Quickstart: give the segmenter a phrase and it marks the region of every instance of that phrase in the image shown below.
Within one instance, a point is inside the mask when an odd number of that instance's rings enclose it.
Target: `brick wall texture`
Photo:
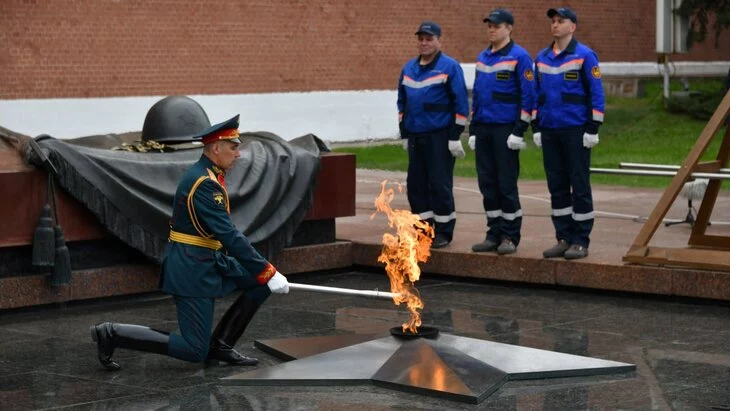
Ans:
[[[329,90],[394,89],[402,63],[417,54],[414,31],[423,19],[432,19],[442,24],[444,51],[463,62],[472,62],[485,46],[486,26],[481,20],[496,4],[473,0],[188,0],[0,0],[0,99],[129,96],[183,94],[229,94]],[[575,36],[598,52],[601,61],[655,61],[655,1],[626,0],[585,0],[563,2],[577,11],[580,22]],[[531,0],[512,0],[508,4],[516,19],[513,37],[533,54],[550,42],[549,22],[544,13],[550,4]],[[724,32],[719,49],[711,42],[698,46],[690,54],[673,56],[673,60],[726,60],[730,58],[730,34]]]

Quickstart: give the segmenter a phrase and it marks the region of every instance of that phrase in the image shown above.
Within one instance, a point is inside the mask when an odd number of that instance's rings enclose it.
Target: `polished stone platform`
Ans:
[[[222,380],[233,385],[257,385],[268,386],[291,385],[342,385],[371,383],[396,390],[417,393],[469,403],[479,404],[510,380],[530,380],[551,378],[613,374],[625,374],[637,370],[635,365],[482,340],[440,333],[429,337],[407,338],[391,335],[359,342],[350,335],[275,339],[254,342],[254,346],[285,360],[295,359],[276,366],[240,373]],[[312,352],[302,356],[302,351]]]
[[[389,410],[710,410],[730,403],[730,306],[723,303],[558,289],[543,286],[511,285],[490,281],[428,275],[423,276],[418,287],[425,301],[424,323],[437,327],[445,334],[554,352],[636,364],[636,373],[509,381],[478,405],[394,390],[372,384],[341,386],[232,386],[221,379],[242,373],[284,364],[281,359],[251,347],[255,340],[349,335],[354,339],[383,335],[407,318],[407,312],[388,301],[299,291],[282,296],[272,296],[261,309],[236,347],[241,351],[260,357],[259,367],[207,367],[152,354],[121,350],[115,355],[124,370],[109,373],[99,366],[87,326],[100,321],[139,323],[175,333],[177,326],[174,304],[169,297],[153,294],[0,312],[0,396],[3,410],[65,409],[92,410],[118,409],[263,410]],[[296,282],[359,289],[385,289],[389,283],[383,272],[345,272],[316,275],[295,274]],[[235,295],[218,301],[216,319],[234,300]]]

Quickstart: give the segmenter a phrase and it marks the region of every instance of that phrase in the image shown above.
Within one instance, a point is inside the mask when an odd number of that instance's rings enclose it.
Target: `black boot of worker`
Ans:
[[[92,340],[97,343],[98,349],[98,358],[100,362],[106,369],[114,371],[121,369],[120,365],[111,358],[114,352],[115,348],[122,348],[155,353],[164,355],[168,355],[169,334],[143,326],[126,324],[121,324],[105,322],[90,327],[90,332]]]
[[[258,359],[245,356],[234,349],[235,344],[241,336],[261,305],[262,304],[242,294],[229,308],[225,313],[214,331],[211,339],[210,348],[208,355],[208,362],[215,361],[224,362],[233,365],[244,365],[249,366],[258,364]]]

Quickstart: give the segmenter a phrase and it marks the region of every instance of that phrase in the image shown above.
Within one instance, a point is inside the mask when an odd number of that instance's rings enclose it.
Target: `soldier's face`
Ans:
[[[226,170],[230,169],[235,165],[235,161],[240,157],[239,144],[228,141],[220,141],[216,143],[217,145],[217,158],[218,160],[217,165],[222,168]]]

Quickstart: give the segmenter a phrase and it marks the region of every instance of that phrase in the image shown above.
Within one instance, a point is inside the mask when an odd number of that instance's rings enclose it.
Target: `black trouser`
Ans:
[[[407,179],[407,189],[409,204],[413,213],[418,215],[424,220],[433,222],[435,234],[440,234],[452,241],[456,218],[453,191],[453,173],[455,160],[448,148],[448,142],[452,131],[447,129],[428,133],[419,133],[410,135],[408,147],[409,161]]]
[[[584,147],[583,142],[584,126],[555,129],[542,129],[542,144],[544,164],[548,186],[551,196],[552,220],[555,228],[557,240],[564,240],[571,244],[575,244],[588,247],[590,242],[589,238],[594,222],[594,214],[590,181],[590,164],[591,150]]]
[[[519,150],[512,150],[508,148],[506,142],[514,127],[514,124],[491,124],[476,123],[471,127],[476,137],[475,153],[476,157],[476,166],[479,186],[483,199],[483,206],[487,216],[487,223],[488,229],[486,238],[494,242],[499,242],[504,239],[510,239],[518,246],[521,237],[522,213],[517,183],[520,169],[519,158]]]

